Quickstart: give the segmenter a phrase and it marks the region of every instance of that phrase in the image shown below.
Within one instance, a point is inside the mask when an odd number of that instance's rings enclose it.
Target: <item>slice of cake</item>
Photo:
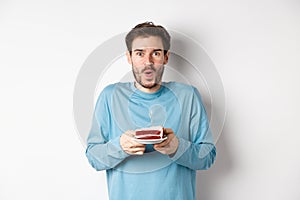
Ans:
[[[152,126],[154,127],[150,127],[139,129],[138,128],[135,132],[135,138],[138,139],[149,140],[158,139],[162,139],[163,137],[163,128],[160,126]]]

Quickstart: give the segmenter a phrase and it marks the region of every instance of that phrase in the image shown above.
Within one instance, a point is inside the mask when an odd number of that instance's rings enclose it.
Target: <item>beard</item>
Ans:
[[[160,68],[156,68],[152,65],[149,65],[140,70],[136,69],[133,65],[132,67],[132,71],[135,79],[137,83],[143,87],[149,89],[155,88],[160,82],[161,84],[162,77],[164,70],[164,66],[163,64]],[[153,74],[152,80],[144,78],[145,79],[146,79],[145,81],[141,80],[143,79],[143,75],[146,70],[151,70]]]

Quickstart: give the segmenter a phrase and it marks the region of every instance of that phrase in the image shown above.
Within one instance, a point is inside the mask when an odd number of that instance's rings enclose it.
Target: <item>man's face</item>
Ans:
[[[162,41],[160,37],[152,36],[149,37],[139,37],[133,40],[132,45],[132,50],[131,55],[127,51],[127,57],[128,61],[132,66],[133,73],[136,81],[139,85],[146,89],[152,89],[157,87],[161,82],[164,69],[164,65],[168,62],[169,51],[165,56]]]

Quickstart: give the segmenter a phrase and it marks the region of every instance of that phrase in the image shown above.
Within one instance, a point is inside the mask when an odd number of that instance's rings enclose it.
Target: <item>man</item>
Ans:
[[[192,86],[174,82],[162,82],[162,76],[170,55],[170,34],[161,26],[157,26],[150,22],[146,22],[138,25],[131,30],[126,37],[127,52],[126,53],[127,59],[132,68],[135,81],[131,83],[118,83],[107,86],[101,93],[95,107],[92,127],[87,141],[88,145],[86,152],[87,157],[91,165],[97,170],[106,170],[109,196],[110,200],[134,200],[138,199],[149,200],[157,199],[162,200],[195,200],[196,170],[207,169],[214,163],[216,152],[206,113],[199,92]],[[160,125],[164,127],[163,132],[167,136],[166,140],[156,144],[142,144],[134,138],[135,129],[152,126],[153,125]]]

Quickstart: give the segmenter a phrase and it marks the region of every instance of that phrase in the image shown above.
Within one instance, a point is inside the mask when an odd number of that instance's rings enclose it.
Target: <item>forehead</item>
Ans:
[[[159,49],[163,49],[163,45],[162,40],[160,37],[156,36],[151,36],[147,37],[138,37],[133,40],[132,45],[132,50],[139,49],[152,49],[150,48]]]

